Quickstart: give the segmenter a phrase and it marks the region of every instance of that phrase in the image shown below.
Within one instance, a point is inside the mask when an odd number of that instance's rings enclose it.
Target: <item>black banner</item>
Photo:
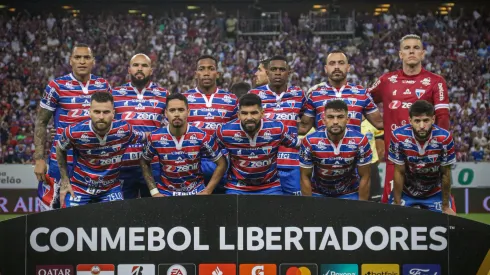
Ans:
[[[39,275],[60,274],[111,274],[148,275],[153,274],[176,275],[320,275],[357,274],[367,275],[438,274],[464,275],[475,274],[487,274],[485,262],[490,246],[490,226],[429,211],[375,203],[323,198],[272,196],[243,196],[220,195],[141,199],[91,205],[30,215],[0,223],[0,270],[2,275],[33,274]]]

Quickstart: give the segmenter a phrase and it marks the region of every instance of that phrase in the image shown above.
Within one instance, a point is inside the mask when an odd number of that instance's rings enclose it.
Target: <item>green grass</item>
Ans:
[[[490,214],[485,214],[481,213],[483,214],[458,214],[458,216],[464,218],[476,221],[490,225]],[[22,215],[8,214],[4,214],[6,215],[0,215],[0,222],[4,220],[6,220],[20,216]]]

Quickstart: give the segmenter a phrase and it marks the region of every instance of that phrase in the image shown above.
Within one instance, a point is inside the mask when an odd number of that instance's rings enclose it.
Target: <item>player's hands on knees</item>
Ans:
[[[443,210],[443,213],[450,215],[456,216],[456,214],[451,207],[443,207],[442,212]]]
[[[208,195],[212,194],[212,191],[208,190],[209,189],[204,189],[204,190],[196,194],[199,195]]]
[[[166,197],[164,195],[160,193],[155,193],[157,194],[152,195],[152,197]]]
[[[45,160],[41,159],[40,160],[36,160],[34,170],[35,175],[38,181],[46,182],[46,178],[47,166]]]
[[[69,179],[61,179],[60,194],[60,201],[61,207],[64,207],[65,205],[65,199],[67,195],[72,196],[70,197],[75,198],[75,195],[71,185],[69,181]]]

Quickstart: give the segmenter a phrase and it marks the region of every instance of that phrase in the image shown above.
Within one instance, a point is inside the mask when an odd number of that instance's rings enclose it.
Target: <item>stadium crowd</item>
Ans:
[[[425,68],[445,77],[450,94],[451,126],[456,146],[458,161],[490,161],[490,136],[488,130],[490,119],[489,99],[490,92],[490,16],[476,12],[459,16],[437,16],[430,12],[410,15],[400,11],[395,14],[388,13],[378,16],[358,13],[356,17],[356,39],[329,41],[308,31],[288,18],[282,20],[287,31],[276,37],[258,38],[235,36],[239,22],[234,17],[218,14],[203,16],[192,15],[187,17],[182,14],[173,18],[129,15],[81,15],[77,17],[61,16],[33,16],[26,13],[0,15],[0,163],[32,163],[34,123],[37,106],[46,85],[50,80],[70,72],[69,59],[71,48],[76,42],[88,43],[95,50],[96,64],[92,74],[103,76],[114,87],[127,81],[127,61],[138,52],[147,53],[155,65],[153,76],[154,80],[174,93],[184,91],[194,86],[194,66],[196,58],[203,54],[211,54],[219,59],[219,69],[222,73],[218,85],[226,90],[238,82],[247,82],[253,86],[254,70],[260,61],[277,54],[287,55],[293,72],[290,82],[306,90],[318,83],[326,80],[324,68],[326,53],[339,48],[348,53],[351,70],[348,76],[349,81],[368,87],[383,73],[401,68],[398,56],[398,39],[406,33],[416,33],[422,36],[426,51]],[[48,140],[45,148],[49,149],[52,140]]]

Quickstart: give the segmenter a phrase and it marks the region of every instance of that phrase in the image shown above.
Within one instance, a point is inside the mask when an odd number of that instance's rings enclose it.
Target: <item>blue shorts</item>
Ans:
[[[118,185],[106,191],[96,195],[93,195],[74,191],[75,195],[75,198],[71,197],[68,193],[65,198],[65,207],[70,207],[89,204],[90,203],[117,201],[123,200],[123,198],[120,185]]]
[[[209,182],[217,166],[214,162],[209,159],[205,158],[201,158],[201,170],[203,174],[204,180],[206,186]],[[224,186],[226,182],[228,171],[230,166],[229,163],[228,155],[227,154],[222,156],[226,158],[227,164],[227,168],[225,173],[213,192],[213,194],[224,194],[225,190]]]
[[[205,185],[203,184],[202,184],[198,186],[191,191],[189,192],[171,191],[158,189],[159,193],[165,196],[186,196],[195,195],[201,192],[205,189]]]
[[[410,196],[402,192],[401,201],[402,206],[418,208],[425,209],[436,212],[442,213],[442,191],[439,191],[431,196],[422,198],[418,198]],[[393,204],[393,193],[391,193],[389,200],[389,204]],[[449,206],[452,207],[452,203],[450,198],[449,202]]]
[[[338,196],[329,196],[322,194],[313,192],[312,195],[312,196],[317,197],[327,197],[343,199],[352,200],[359,200],[359,193],[357,192],[352,193],[348,194],[346,194]]]
[[[145,181],[143,177],[141,167],[137,166],[133,167],[121,168],[120,179],[122,187],[123,199],[133,199],[138,198],[151,197],[149,190]],[[156,183],[160,183],[160,165],[157,161],[151,164],[152,174]]]
[[[279,187],[274,187],[262,190],[256,191],[244,191],[232,189],[226,189],[226,194],[248,195],[283,195],[282,188],[283,187],[277,186]]]
[[[301,195],[300,178],[300,167],[295,167],[297,168],[287,169],[278,168],[278,173],[280,180],[281,186],[284,194],[287,195],[294,195],[299,196]]]

